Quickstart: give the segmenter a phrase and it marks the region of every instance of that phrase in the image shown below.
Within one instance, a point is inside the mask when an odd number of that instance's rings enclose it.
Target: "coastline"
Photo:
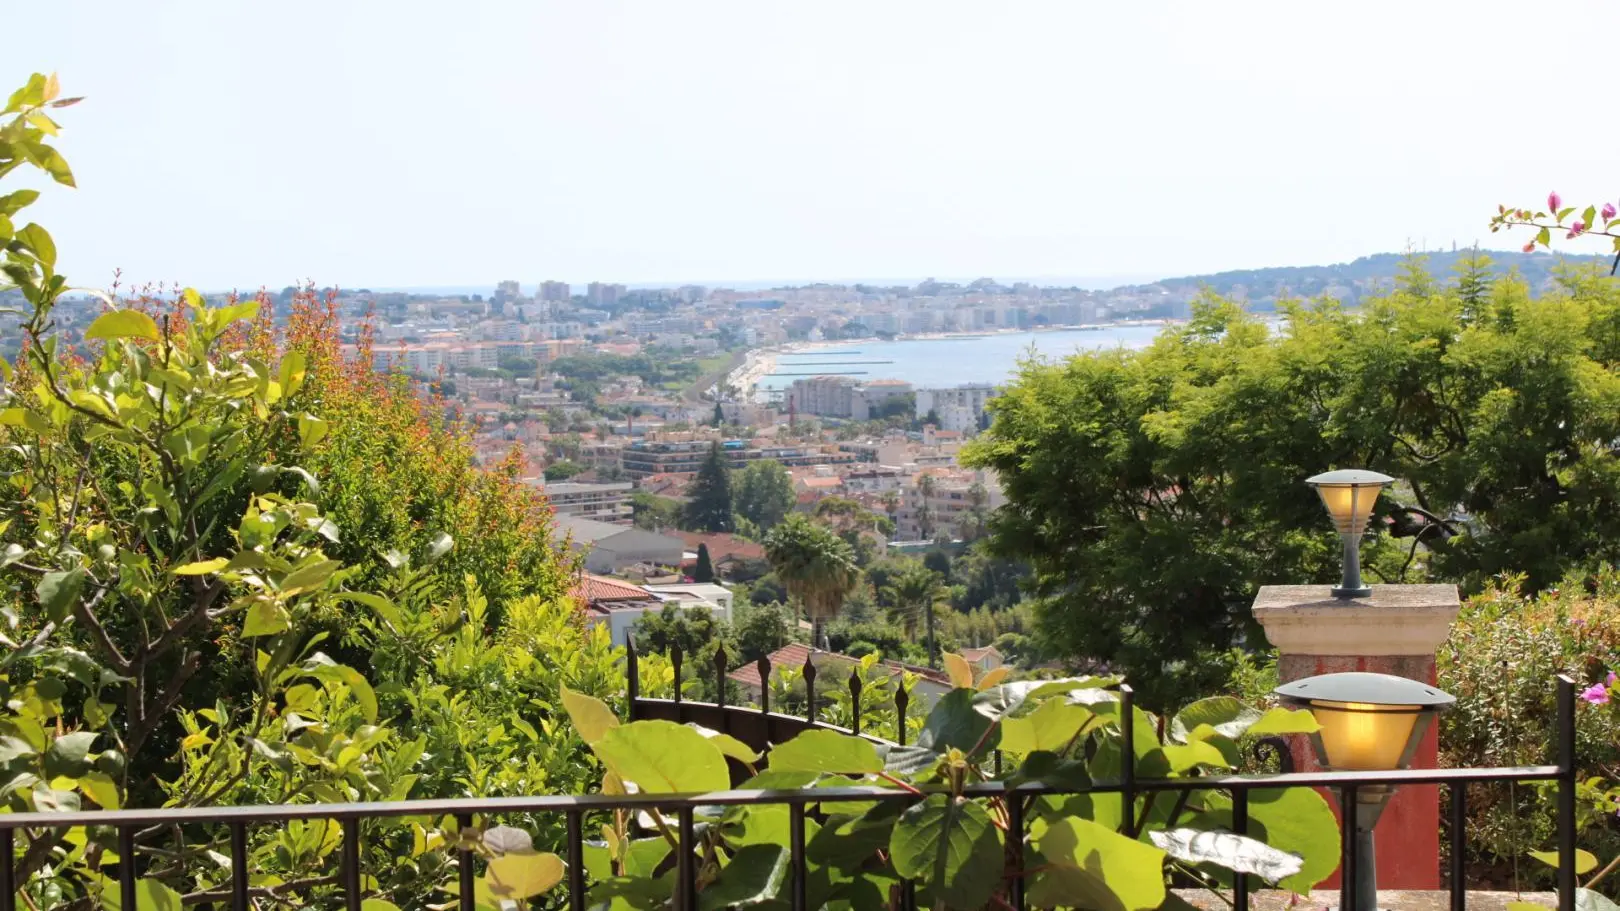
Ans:
[[[1187,321],[1174,319],[1152,319],[1148,320],[1125,320],[1094,324],[1016,328],[999,328],[974,331],[935,332],[897,335],[892,339],[854,339],[793,342],[748,350],[743,364],[726,376],[726,384],[737,390],[741,400],[752,402],[761,401],[760,383],[778,370],[778,356],[805,354],[874,342],[925,341],[943,341],[1041,333],[1104,331],[1114,328],[1181,325]]]

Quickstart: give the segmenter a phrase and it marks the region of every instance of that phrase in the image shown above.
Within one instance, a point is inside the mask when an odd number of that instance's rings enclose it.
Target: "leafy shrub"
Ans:
[[[1510,766],[1555,762],[1557,712],[1554,676],[1564,672],[1578,681],[1601,681],[1610,670],[1620,668],[1620,575],[1610,569],[1583,583],[1578,581],[1532,595],[1523,594],[1518,577],[1499,579],[1486,591],[1466,601],[1450,637],[1438,656],[1438,686],[1457,697],[1457,706],[1440,717],[1441,764],[1453,767]],[[1550,788],[1525,785],[1472,786],[1467,798],[1469,862],[1507,882],[1517,858],[1553,840],[1555,796]],[[1614,713],[1583,703],[1577,719],[1577,763],[1584,783],[1620,763],[1620,721]],[[1614,807],[1591,783],[1583,786],[1582,844],[1604,858],[1620,852],[1620,830],[1615,826]],[[1533,864],[1517,867],[1526,887],[1552,884],[1552,871]]]

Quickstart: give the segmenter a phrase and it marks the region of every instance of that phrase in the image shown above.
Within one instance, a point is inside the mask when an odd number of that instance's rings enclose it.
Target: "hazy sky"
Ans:
[[[74,284],[104,286],[117,266],[129,277],[225,289],[311,280],[351,287],[494,283],[499,278],[622,281],[1168,275],[1257,266],[1332,262],[1422,242],[1518,246],[1487,232],[1497,202],[1534,203],[1555,187],[1568,199],[1620,199],[1620,120],[1609,112],[1620,4],[1500,2],[871,2],[445,2],[73,1],[8,8],[4,80],[19,85],[31,70],[58,71],[66,93],[90,96],[63,114],[62,148],[81,187],[52,193],[32,213],[55,234]]]

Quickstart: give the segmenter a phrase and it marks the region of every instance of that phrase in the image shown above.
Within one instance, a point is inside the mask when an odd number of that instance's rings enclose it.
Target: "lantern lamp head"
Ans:
[[[1279,686],[1274,692],[1286,703],[1309,710],[1321,729],[1311,736],[1318,760],[1325,768],[1343,771],[1383,771],[1407,768],[1433,716],[1456,702],[1453,696],[1418,681],[1391,675],[1360,672],[1348,672],[1310,677]]]
[[[1372,590],[1362,582],[1359,561],[1359,542],[1366,531],[1380,490],[1395,479],[1381,473],[1356,469],[1346,469],[1317,474],[1305,482],[1316,489],[1344,543],[1342,583],[1332,591],[1334,596],[1344,598],[1367,597]]]

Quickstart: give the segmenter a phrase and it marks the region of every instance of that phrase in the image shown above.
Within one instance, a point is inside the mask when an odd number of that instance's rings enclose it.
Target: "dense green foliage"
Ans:
[[[1281,324],[1271,328],[1219,299],[1202,302],[1187,325],[1167,330],[1145,351],[1081,354],[1061,363],[1027,362],[1006,395],[994,401],[995,426],[969,449],[968,462],[996,470],[1010,503],[993,521],[995,551],[1030,562],[1043,635],[1054,655],[1100,660],[1130,673],[1153,704],[1166,704],[1221,684],[1232,644],[1261,641],[1247,610],[1256,585],[1336,580],[1338,543],[1304,477],[1335,467],[1366,467],[1393,475],[1400,483],[1380,501],[1378,529],[1363,546],[1372,581],[1455,579],[1476,590],[1495,574],[1516,570],[1536,589],[1620,557],[1620,468],[1613,446],[1620,430],[1620,288],[1588,272],[1566,272],[1561,290],[1532,299],[1521,282],[1493,278],[1481,261],[1472,261],[1456,286],[1443,286],[1413,263],[1396,292],[1349,313],[1331,301],[1286,305]]]
[[[837,614],[845,598],[857,583],[859,576],[852,549],[845,541],[826,528],[810,521],[801,515],[793,515],[776,526],[765,540],[765,549],[774,573],[815,625],[811,643],[824,647],[824,623]]]
[[[1583,686],[1603,683],[1620,665],[1620,576],[1610,569],[1594,578],[1590,587],[1576,583],[1526,596],[1514,579],[1504,580],[1466,602],[1438,661],[1438,685],[1458,698],[1455,708],[1441,716],[1442,765],[1465,767],[1526,765],[1550,762],[1557,724],[1555,674],[1568,674]],[[1477,868],[1492,871],[1506,887],[1516,866],[1527,886],[1552,887],[1553,870],[1514,863],[1524,853],[1553,843],[1554,797],[1552,790],[1503,785],[1471,788],[1467,807],[1469,860]],[[1581,845],[1606,858],[1620,855],[1620,837],[1613,770],[1620,766],[1620,722],[1605,693],[1603,705],[1582,702],[1577,721],[1577,765],[1581,773]]]
[[[369,800],[570,791],[586,787],[580,742],[555,712],[563,685],[605,695],[618,691],[621,675],[605,630],[587,630],[566,591],[571,572],[553,550],[544,502],[517,479],[515,458],[489,472],[476,469],[465,429],[443,422],[402,378],[381,377],[340,360],[331,302],[299,294],[284,337],[270,323],[267,299],[211,307],[189,289],[176,300],[111,300],[73,351],[53,329],[63,287],[50,234],[35,223],[14,230],[14,219],[38,194],[18,190],[0,198],[6,278],[26,298],[26,348],[17,363],[0,363],[0,471],[0,611],[7,625],[0,667],[0,798],[11,811]],[[109,832],[64,827],[18,833],[16,866],[31,907],[92,906],[108,886],[115,855]],[[395,897],[430,895],[455,881],[454,822],[396,820],[367,827],[365,860],[381,910]],[[338,825],[317,822],[251,830],[256,898],[299,906],[322,906],[333,893]],[[136,834],[142,892],[163,907],[204,901],[227,880],[225,831],[157,827]],[[56,81],[38,76],[7,105],[16,116],[0,134],[0,174],[32,162],[69,184],[67,167],[41,140]],[[555,821],[536,822],[544,837],[556,838]]]
[[[1126,749],[1144,776],[1194,777],[1231,769],[1247,736],[1315,730],[1309,714],[1278,709],[1263,713],[1224,697],[1191,704],[1164,724],[1135,708],[1133,741],[1123,744],[1116,678],[1076,678],[1038,683],[974,681],[965,661],[951,654],[954,689],[929,710],[912,747],[884,746],[826,729],[804,732],[761,755],[725,734],[665,721],[617,722],[612,713],[585,697],[569,697],[570,714],[604,768],[603,792],[705,792],[731,785],[730,764],[744,771],[743,789],[886,783],[891,800],[820,802],[821,815],[804,821],[807,907],[892,907],[903,876],[916,884],[918,907],[971,909],[1006,904],[1007,806],[1003,797],[969,798],[964,790],[990,778],[994,750],[1002,750],[1013,781],[1040,781],[1061,790],[1084,790],[1091,780],[1116,777]],[[1146,911],[1166,905],[1171,874],[1220,886],[1242,873],[1303,892],[1338,866],[1338,829],[1327,801],[1310,789],[1253,792],[1249,806],[1252,838],[1232,834],[1231,800],[1215,790],[1194,790],[1185,802],[1138,797],[1126,808],[1117,794],[1056,794],[1031,801],[1017,850],[1029,902],[1036,907],[1074,906]],[[764,903],[786,899],[789,811],[782,805],[701,808],[696,885],[700,907]],[[667,820],[653,810],[652,831],[636,829],[624,813],[616,816],[587,855],[593,902],[620,899],[634,905],[663,906],[676,881],[661,871],[674,844]],[[1133,835],[1121,834],[1127,818],[1141,828]]]
[[[749,464],[734,473],[732,484],[735,512],[761,532],[768,532],[793,509],[796,499],[792,479],[785,467],[773,460],[760,460]]]

